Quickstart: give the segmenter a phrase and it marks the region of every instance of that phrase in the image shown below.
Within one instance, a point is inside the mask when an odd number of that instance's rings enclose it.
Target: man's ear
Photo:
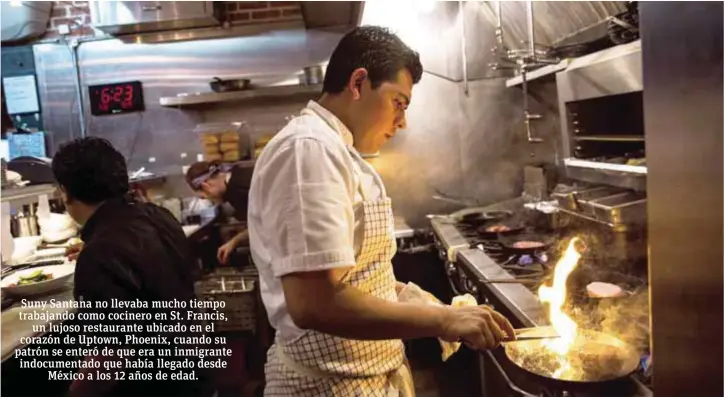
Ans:
[[[353,71],[350,77],[348,84],[348,88],[352,94],[353,99],[356,100],[360,99],[362,90],[362,86],[365,81],[368,77],[368,71],[364,68],[358,68]]]

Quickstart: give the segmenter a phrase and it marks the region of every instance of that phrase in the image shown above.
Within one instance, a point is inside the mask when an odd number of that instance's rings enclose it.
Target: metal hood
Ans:
[[[493,1],[478,2],[470,1],[431,1],[426,10],[419,5],[426,1],[418,0],[397,0],[391,3],[369,2],[363,10],[363,23],[377,24],[389,27],[398,32],[403,39],[419,51],[426,72],[455,81],[463,81],[465,74],[470,80],[509,77],[511,71],[492,69],[490,65],[498,61],[498,55],[491,51],[497,44],[496,29],[498,19],[496,11],[499,2]],[[626,10],[627,2],[599,1],[587,1],[579,2],[533,1],[533,21],[536,43],[547,47],[595,39],[605,36],[608,18]],[[511,50],[527,48],[526,1],[500,1],[504,45]],[[460,11],[461,4],[463,8],[462,19]]]
[[[221,2],[192,1],[188,2],[172,1],[154,2],[114,1],[112,2],[91,2],[90,6],[94,28],[116,36],[122,41],[134,43],[156,43],[223,38],[255,35],[284,30],[297,30],[301,29],[340,32],[345,32],[358,25],[364,2],[356,1],[344,1],[298,2],[302,12],[302,19],[255,23],[229,26],[225,21],[228,17]]]
[[[3,43],[17,42],[34,38],[39,37],[45,34],[47,25],[50,17],[52,2],[48,1],[2,1],[0,5],[1,23],[0,22],[1,38]]]
[[[554,46],[562,44],[568,44],[568,40],[576,37],[607,20],[607,18],[626,11],[626,5],[630,2],[622,1],[533,1],[533,21],[536,43],[546,46]],[[526,18],[526,1],[502,1],[501,6],[502,18],[505,44],[510,48],[523,48],[522,42],[527,41]],[[485,17],[488,23],[495,23],[496,17],[494,9],[496,3],[489,1],[483,9]],[[606,30],[604,28],[601,33],[605,34]],[[583,37],[575,41],[587,39]]]

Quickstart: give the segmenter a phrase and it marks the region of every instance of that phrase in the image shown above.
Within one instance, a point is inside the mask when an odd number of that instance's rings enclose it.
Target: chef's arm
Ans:
[[[286,275],[281,278],[288,309],[295,324],[301,328],[314,330],[346,338],[364,340],[409,339],[440,336],[444,331],[445,325],[449,322],[451,314],[450,309],[444,306],[396,302],[378,298],[340,281],[349,268],[338,269],[313,272],[294,273]]]
[[[249,238],[249,234],[248,229],[245,229],[237,234],[230,240],[234,242],[235,243],[233,243],[235,247],[239,246],[242,243],[248,240]]]

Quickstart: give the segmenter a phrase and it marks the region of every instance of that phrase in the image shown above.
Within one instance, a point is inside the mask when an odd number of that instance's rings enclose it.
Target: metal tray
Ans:
[[[595,216],[595,209],[592,204],[606,198],[614,197],[625,193],[622,190],[617,188],[606,187],[600,189],[585,191],[587,192],[574,193],[580,211],[589,216]]]
[[[646,222],[647,217],[646,196],[640,193],[626,193],[600,199],[590,204],[594,211],[596,218],[617,225],[640,225]]]
[[[592,199],[609,196],[622,192],[620,189],[616,189],[608,186],[599,186],[561,192],[557,192],[552,194],[558,203],[560,207],[570,211],[583,211],[582,203]]]

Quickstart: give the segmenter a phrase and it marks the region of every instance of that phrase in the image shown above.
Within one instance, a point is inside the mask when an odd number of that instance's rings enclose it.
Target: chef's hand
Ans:
[[[74,244],[66,248],[65,255],[69,261],[75,261],[79,255],[83,248],[83,244],[81,241],[80,243]]]
[[[443,334],[440,338],[450,342],[461,341],[474,350],[488,350],[497,347],[502,341],[515,340],[515,331],[511,324],[504,316],[487,306],[466,306],[464,307],[450,307],[446,326]]]
[[[217,252],[217,258],[221,264],[227,264],[229,257],[236,247],[238,243],[233,239],[220,246]]]

